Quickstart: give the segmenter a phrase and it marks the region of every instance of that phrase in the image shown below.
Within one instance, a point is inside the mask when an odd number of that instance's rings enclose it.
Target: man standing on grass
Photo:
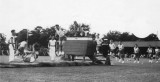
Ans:
[[[17,37],[18,35],[15,30],[11,30],[11,34],[13,35],[11,35],[13,38],[13,43],[15,43],[14,46],[14,52],[15,54],[18,47]]]
[[[153,50],[149,44],[149,48],[148,46],[147,52],[149,57],[149,63],[152,63],[153,61]]]
[[[108,40],[106,39],[104,39],[100,47],[100,51],[99,49],[100,53],[104,54],[103,55],[106,59],[105,64],[107,65],[111,65],[110,58],[110,56],[108,54],[110,50]]]
[[[158,62],[158,60],[160,56],[160,50],[157,46],[155,49],[156,61],[157,64]]]
[[[58,49],[59,47],[58,51],[58,55],[63,55],[64,53],[62,49],[63,49],[63,45],[65,37],[65,33],[63,29],[58,25],[55,25],[56,34],[57,34],[59,38],[57,39],[59,40],[58,43]]]
[[[121,62],[121,60],[123,64],[124,62],[124,47],[121,41],[120,41],[118,45],[118,55],[120,58],[119,62]]]
[[[110,55],[115,57],[116,59],[117,61],[118,59],[116,55],[116,47],[114,43],[113,44],[113,40],[110,40],[110,45],[109,43],[110,51]]]
[[[99,48],[101,44],[101,41],[102,43],[100,36],[99,38],[99,34],[96,35],[96,36],[97,48],[96,46],[97,54],[99,54]]]
[[[139,54],[140,50],[137,44],[135,44],[134,49],[135,56],[134,57],[134,61],[135,59],[134,63],[137,63],[135,62],[139,63],[140,53]]]

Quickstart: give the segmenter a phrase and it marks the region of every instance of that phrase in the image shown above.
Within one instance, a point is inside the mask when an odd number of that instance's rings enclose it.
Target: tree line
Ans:
[[[126,32],[112,31],[110,31],[106,34],[105,34],[103,38],[110,39],[108,40],[121,41],[159,41],[159,39],[157,35],[153,33],[150,34],[144,38],[140,38],[136,36],[132,33]]]

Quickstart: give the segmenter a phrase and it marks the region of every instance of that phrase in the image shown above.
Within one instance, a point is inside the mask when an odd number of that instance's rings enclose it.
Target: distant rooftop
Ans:
[[[160,47],[160,41],[126,41],[121,43],[125,46],[123,47],[134,47],[135,43],[136,44],[140,47],[149,47],[147,46],[151,45],[151,47]],[[114,42],[116,46],[117,46],[119,42],[116,41]]]

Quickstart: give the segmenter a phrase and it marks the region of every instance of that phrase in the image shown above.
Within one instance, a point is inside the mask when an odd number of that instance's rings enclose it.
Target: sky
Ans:
[[[14,29],[18,32],[23,29],[25,28],[31,30],[35,28],[37,26],[43,26],[41,27],[46,28],[56,25],[54,24],[58,24],[62,27],[66,29],[69,29],[69,27],[75,20],[79,23],[84,23],[90,25],[91,29],[91,33],[92,32],[100,33],[101,35],[105,34],[111,30],[116,30],[122,32],[129,32],[134,34],[138,37],[143,38],[147,36],[152,33],[158,34],[159,39],[160,37],[160,0],[0,0],[0,33],[4,33],[7,37],[7,38],[11,36],[10,30]]]

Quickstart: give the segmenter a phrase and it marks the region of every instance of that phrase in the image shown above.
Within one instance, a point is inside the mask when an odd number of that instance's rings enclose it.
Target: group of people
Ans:
[[[149,58],[149,63],[152,63],[153,62],[153,58],[155,58],[157,64],[159,61],[158,60],[160,56],[160,50],[157,46],[155,49],[155,53],[154,54],[154,49],[150,47],[152,46],[150,44],[146,52],[148,53],[147,57]],[[141,55],[140,53],[140,49],[137,44],[135,44],[134,49],[134,55],[135,53],[134,58],[135,61],[133,62],[136,63],[136,62],[139,63],[139,59]]]
[[[106,62],[104,62],[108,64],[108,61],[110,64],[110,56],[116,58],[117,61],[119,58],[119,62],[125,63],[124,62],[124,56],[125,58],[124,50],[124,46],[121,41],[119,43],[117,48],[116,46],[113,42],[113,40],[108,41],[108,39],[103,39],[100,45],[99,47],[98,45],[97,52],[97,53],[101,53],[105,58],[106,56]]]
[[[120,62],[124,63],[125,54],[124,51],[124,46],[122,42],[120,40],[119,43],[117,46],[113,43],[113,40],[108,41],[107,39],[103,39],[103,40],[99,38],[99,34],[98,33],[96,37],[97,45],[97,49],[96,47],[97,52],[95,53],[99,54],[97,53],[102,53],[104,57],[105,57],[109,60],[110,60],[109,57],[109,56],[113,57]],[[160,50],[157,46],[155,49],[155,53],[152,52],[154,51],[153,48],[151,48],[150,44],[146,52],[148,53],[149,61],[151,63],[153,62],[153,58],[155,58],[157,64],[158,62],[158,60],[160,56]],[[140,63],[139,59],[140,59],[141,54],[140,53],[140,49],[136,43],[134,47],[133,46],[134,53],[134,57],[133,55],[134,61],[134,63]]]
[[[19,44],[17,41],[17,34],[14,29],[13,31],[12,29],[11,33],[12,35],[8,42],[9,46],[9,62],[11,62],[15,60],[15,59],[19,59],[18,56],[20,55],[22,56],[22,60],[26,62],[34,62],[38,57],[39,52],[38,51],[36,47],[37,43],[35,43],[31,46],[33,47],[28,47],[27,38],[22,41]],[[64,42],[64,34],[65,36],[64,32],[65,33],[59,26],[60,25],[55,25],[55,28],[56,32],[55,36],[51,36],[50,38],[51,38],[48,43],[48,45],[49,53],[48,53],[51,59],[52,60],[54,61],[55,60],[57,55],[61,55],[65,53],[63,52],[62,47],[63,47],[62,45]],[[58,35],[58,40],[54,37],[57,35]]]
[[[13,30],[11,31],[12,35],[8,42],[9,46],[9,62],[14,61],[15,58],[20,54],[22,55],[23,61],[34,62],[38,57],[38,52],[35,48],[35,43],[32,47],[32,49],[31,51],[28,47],[27,41],[26,39],[18,44],[16,38],[17,38],[17,34],[16,34],[15,30]],[[96,54],[97,54],[101,53],[106,59],[106,64],[110,64],[110,56],[113,57],[114,57],[120,62],[124,63],[124,56],[125,58],[124,50],[124,46],[121,40],[117,46],[114,44],[113,40],[108,41],[107,39],[102,39],[98,36],[100,35],[98,33],[94,38],[94,39],[96,43],[96,50],[95,48]],[[51,38],[48,43],[49,55],[52,61],[56,60],[57,56],[65,54],[64,53],[63,48],[64,38],[65,32],[58,26],[60,25],[55,25],[56,34],[59,36],[57,41],[56,37],[55,39],[55,36],[51,36]],[[140,54],[140,50],[137,44],[136,43],[133,49],[134,51],[134,63],[139,63],[139,59],[141,55]],[[153,51],[153,47],[152,49],[150,45],[147,50],[148,55],[149,59],[149,62],[152,63],[153,61],[153,56],[154,58]],[[155,49],[155,55],[156,61],[157,63],[160,55],[160,50],[157,46]],[[90,57],[90,59],[97,60],[95,57]]]
[[[36,44],[37,43],[33,44],[32,49],[32,50],[29,49],[27,45],[27,40],[25,39],[21,42],[18,44],[16,38],[17,36],[15,34],[15,30],[13,30],[11,31],[12,35],[8,42],[9,46],[9,62],[15,61],[15,59],[19,59],[18,56],[21,55],[22,56],[22,60],[26,62],[34,62],[38,57],[38,51],[36,51],[36,46],[35,48]]]
[[[156,63],[158,63],[158,60],[160,56],[160,49],[158,47],[156,47],[154,52],[154,49],[151,47],[151,45],[149,45],[148,49],[147,49],[147,53],[148,53],[149,61],[151,63],[153,62],[153,58],[155,58],[156,59]],[[154,53],[155,52],[155,53]],[[154,55],[155,54],[155,55]]]

